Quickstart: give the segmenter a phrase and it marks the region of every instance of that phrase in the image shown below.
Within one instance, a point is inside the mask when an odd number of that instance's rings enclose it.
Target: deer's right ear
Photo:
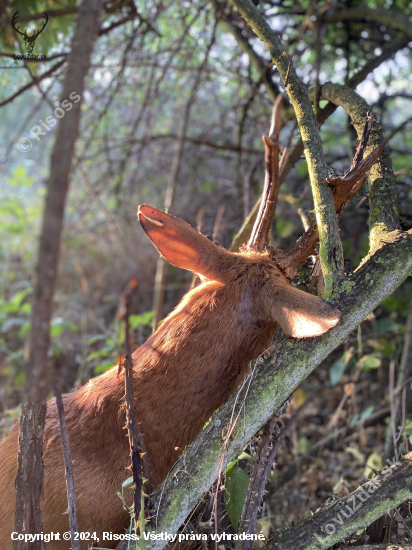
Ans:
[[[187,223],[148,205],[140,205],[137,214],[142,227],[152,242],[169,263],[184,269],[189,270],[204,276],[209,279],[225,282],[228,264],[233,263],[232,254],[214,244]]]

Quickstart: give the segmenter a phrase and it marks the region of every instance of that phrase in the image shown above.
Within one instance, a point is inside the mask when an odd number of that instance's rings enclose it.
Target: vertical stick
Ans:
[[[127,425],[130,448],[131,463],[133,480],[135,485],[134,498],[134,509],[135,529],[136,535],[140,536],[140,529],[138,523],[141,510],[141,498],[143,487],[142,462],[141,455],[142,454],[146,480],[146,486],[149,493],[152,491],[152,487],[150,471],[147,454],[142,433],[137,424],[134,406],[134,389],[133,372],[132,355],[130,343],[130,325],[129,320],[131,299],[134,291],[137,285],[137,279],[132,279],[129,284],[130,289],[126,296],[125,303],[125,346],[126,356],[123,362],[125,369],[125,387],[126,413]]]
[[[75,538],[75,533],[78,533],[77,509],[76,504],[75,489],[73,471],[72,461],[66,424],[63,401],[58,381],[56,379],[55,384],[55,388],[56,402],[59,418],[61,441],[65,467],[66,482],[68,503],[69,524],[70,524],[72,550],[80,550],[80,540]]]
[[[130,448],[132,474],[135,487],[134,496],[134,519],[136,535],[140,536],[140,530],[137,524],[141,509],[141,494],[143,486],[141,460],[138,442],[138,436],[136,419],[134,407],[134,398],[133,375],[131,350],[129,333],[130,329],[129,321],[131,296],[137,283],[136,279],[130,281],[130,290],[126,297],[125,330],[125,340],[126,356],[124,361],[125,373],[125,388],[126,410],[127,425]]]

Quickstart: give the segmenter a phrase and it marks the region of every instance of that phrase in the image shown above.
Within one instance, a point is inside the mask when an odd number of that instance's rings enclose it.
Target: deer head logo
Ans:
[[[18,11],[16,11],[12,19],[12,26],[16,32],[22,36],[24,40],[26,46],[26,50],[28,54],[32,53],[34,48],[35,42],[38,37],[43,30],[46,26],[48,22],[48,14],[44,13],[45,20],[41,29],[39,30],[34,30],[32,36],[29,36],[26,29],[24,33],[19,31],[20,26],[16,27],[16,23],[18,18]]]

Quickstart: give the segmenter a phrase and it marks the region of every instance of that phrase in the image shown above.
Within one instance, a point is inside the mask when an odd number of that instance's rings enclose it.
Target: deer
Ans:
[[[26,47],[27,53],[30,54],[32,53],[35,45],[35,42],[48,23],[48,17],[47,13],[44,13],[45,20],[42,24],[42,28],[39,30],[34,30],[32,36],[27,35],[27,28],[23,33],[19,30],[20,26],[16,27],[16,22],[18,18],[18,11],[16,11],[13,16],[12,21],[12,26],[16,32],[22,36],[24,40]]]
[[[248,372],[249,364],[271,346],[274,336],[280,328],[285,336],[295,338],[317,338],[339,324],[341,311],[321,298],[292,286],[291,281],[303,259],[312,253],[316,244],[316,228],[309,229],[288,256],[270,247],[268,240],[279,188],[279,174],[288,153],[284,151],[279,170],[279,124],[275,121],[271,135],[264,138],[266,150],[266,180],[260,210],[248,243],[235,253],[216,245],[186,222],[147,204],[139,206],[137,215],[144,232],[167,262],[200,275],[200,284],[191,289],[151,336],[132,355],[134,405],[137,422],[144,437],[153,489],[160,485],[177,459],[202,429],[211,416],[238,387]],[[103,532],[123,533],[131,518],[115,494],[129,475],[126,470],[130,464],[129,447],[125,430],[126,419],[123,376],[115,366],[63,398],[74,472],[79,530],[97,533],[102,547],[114,548],[117,542],[103,539]],[[69,531],[64,468],[56,403],[53,399],[48,402],[44,441],[44,501],[41,505],[44,533]],[[14,480],[16,476],[19,426],[17,423],[0,446],[0,547],[4,550],[12,550],[14,502]],[[336,210],[341,209],[363,184],[366,172],[377,159],[383,147],[379,147],[338,182],[334,177]],[[68,548],[66,540],[48,542],[47,550],[62,550]],[[82,541],[82,550],[87,549],[91,542]]]

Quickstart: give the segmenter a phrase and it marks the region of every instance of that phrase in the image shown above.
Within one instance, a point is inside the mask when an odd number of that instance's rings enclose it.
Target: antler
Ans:
[[[271,127],[269,132],[269,136],[263,136],[263,140],[265,145],[265,184],[259,211],[247,247],[249,249],[260,251],[264,250],[269,244],[269,235],[276,208],[280,184],[279,171],[279,137],[281,126],[281,108],[283,97],[280,93],[274,104]],[[281,159],[282,166],[287,154],[286,148]]]
[[[26,37],[27,37],[26,31],[25,33],[23,33],[20,31],[19,30],[19,26],[16,28],[15,24],[18,18],[18,11],[16,11],[13,16],[12,21],[12,26],[16,32],[20,34],[21,36]]]
[[[385,146],[385,142],[383,142],[370,153],[366,158],[362,160],[343,177],[327,178],[328,183],[335,188],[334,201],[335,209],[338,215],[342,212],[355,196],[362,186],[366,178],[366,174],[379,158]],[[277,254],[276,260],[279,266],[284,272],[286,276],[292,279],[296,276],[298,267],[303,263],[314,250],[319,240],[317,228],[316,220],[312,220],[309,229],[302,235],[291,249],[284,253]],[[359,150],[363,144],[361,142]]]

